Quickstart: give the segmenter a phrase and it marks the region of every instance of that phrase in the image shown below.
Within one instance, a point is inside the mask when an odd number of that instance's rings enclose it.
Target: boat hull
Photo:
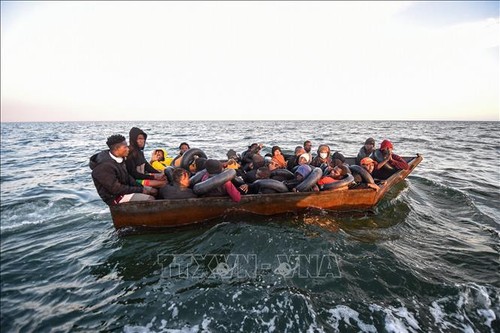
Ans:
[[[293,212],[298,212],[313,208],[337,211],[364,210],[373,208],[383,197],[388,190],[398,183],[405,179],[422,160],[422,156],[418,155],[409,159],[410,170],[402,170],[393,175],[380,185],[378,190],[370,188],[354,189],[341,188],[327,191],[294,193],[294,192],[270,194],[242,195],[240,203],[235,203],[228,197],[213,197],[186,199],[173,199],[138,202],[130,202],[110,207],[113,222],[116,229],[129,227],[140,228],[157,228],[178,227],[197,223],[224,216],[235,214],[245,214],[272,215]]]

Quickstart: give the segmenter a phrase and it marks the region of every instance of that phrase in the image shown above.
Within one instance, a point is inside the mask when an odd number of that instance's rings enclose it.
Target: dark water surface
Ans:
[[[1,129],[1,332],[98,331],[154,332],[500,332],[500,209],[500,134],[498,122],[229,122],[114,123],[3,123]],[[118,132],[127,135],[131,126],[138,126],[148,133],[146,156],[155,148],[164,147],[173,156],[182,140],[204,150],[209,157],[223,158],[230,147],[241,153],[252,142],[264,142],[266,153],[276,143],[289,153],[306,139],[312,140],[314,150],[323,142],[349,156],[355,155],[367,137],[373,136],[379,144],[385,137],[392,140],[397,154],[408,156],[421,153],[425,158],[408,179],[389,192],[373,212],[332,213],[312,211],[305,214],[225,219],[191,228],[178,229],[168,233],[121,235],[114,230],[108,208],[99,198],[91,181],[88,157],[104,148],[107,136]]]

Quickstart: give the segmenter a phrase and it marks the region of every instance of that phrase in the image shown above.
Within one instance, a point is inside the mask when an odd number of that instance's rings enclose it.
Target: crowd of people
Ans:
[[[242,195],[263,193],[319,191],[336,185],[348,187],[368,186],[377,189],[378,185],[372,182],[364,183],[367,179],[361,174],[366,173],[376,180],[384,180],[399,170],[409,169],[408,163],[401,157],[393,153],[394,146],[390,140],[383,140],[377,150],[374,138],[368,138],[360,149],[355,161],[363,170],[353,173],[341,152],[332,152],[328,145],[320,143],[315,154],[311,153],[312,143],[308,140],[296,147],[293,154],[286,155],[279,146],[273,146],[269,154],[261,155],[263,144],[253,143],[241,155],[231,148],[227,153],[227,160],[208,159],[203,153],[189,154],[190,146],[185,141],[179,145],[179,154],[172,159],[164,149],[154,149],[149,162],[143,154],[148,134],[134,126],[129,133],[129,143],[124,136],[119,134],[111,135],[106,142],[108,149],[91,156],[89,165],[92,170],[92,177],[98,194],[107,205],[114,205],[131,201],[142,201],[160,199],[183,199],[210,196],[228,196],[235,202],[239,202]],[[202,192],[197,190],[197,184],[203,184],[207,182],[213,185]],[[342,182],[351,175],[352,181]],[[185,156],[191,159],[182,163]]]

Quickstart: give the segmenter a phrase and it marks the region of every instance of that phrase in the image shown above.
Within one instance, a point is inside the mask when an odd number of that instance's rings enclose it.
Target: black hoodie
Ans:
[[[136,127],[132,127],[129,133],[129,138],[130,150],[129,155],[126,160],[126,165],[128,172],[133,178],[142,180],[143,179],[154,179],[154,176],[144,174],[139,170],[142,169],[142,165],[144,165],[143,172],[154,173],[158,173],[158,171],[150,165],[144,157],[143,148],[139,148],[137,144],[137,138],[141,133],[144,137],[146,141],[148,135],[143,131]]]
[[[109,150],[106,150],[93,155],[90,159],[89,166],[92,170],[92,177],[97,191],[99,195],[105,203],[111,206],[113,203],[114,199],[121,195],[136,193],[142,193],[143,187],[137,184],[133,178],[128,173],[124,162],[119,163],[110,156]]]

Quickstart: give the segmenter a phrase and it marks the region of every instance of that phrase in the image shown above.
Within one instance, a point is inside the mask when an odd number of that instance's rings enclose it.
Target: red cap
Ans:
[[[387,140],[383,140],[381,143],[380,150],[391,149],[393,149],[393,143],[392,145],[391,141]]]

